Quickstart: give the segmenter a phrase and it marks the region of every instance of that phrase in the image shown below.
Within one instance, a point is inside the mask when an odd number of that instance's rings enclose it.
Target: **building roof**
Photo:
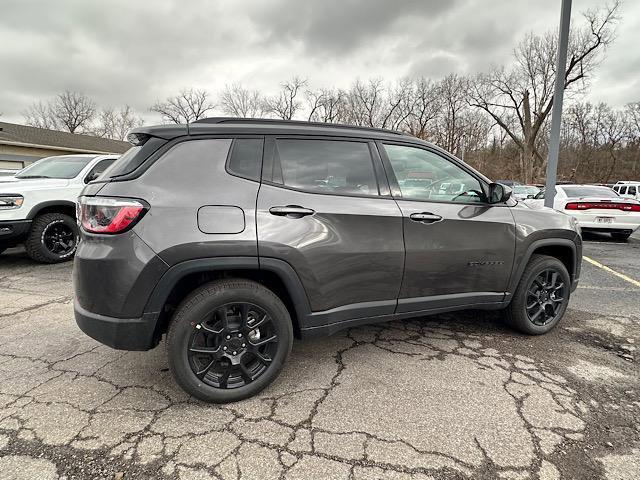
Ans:
[[[131,147],[131,144],[127,142],[92,136],[46,129],[4,122],[0,122],[0,144],[14,144],[39,148],[44,148],[51,147],[55,149],[74,151],[81,153],[123,153]]]

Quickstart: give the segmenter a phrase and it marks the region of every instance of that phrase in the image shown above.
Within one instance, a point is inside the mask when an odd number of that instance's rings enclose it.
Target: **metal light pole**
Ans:
[[[569,32],[572,0],[562,0],[557,57],[555,87],[553,101],[552,117],[545,193],[545,206],[552,208],[555,195],[555,191],[559,151],[562,108]]]

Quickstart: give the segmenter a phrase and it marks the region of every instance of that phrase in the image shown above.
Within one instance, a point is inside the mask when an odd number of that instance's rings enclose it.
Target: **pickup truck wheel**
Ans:
[[[509,323],[518,330],[524,333],[532,335],[538,335],[546,333],[555,327],[562,318],[567,308],[570,295],[570,277],[564,264],[556,258],[542,255],[534,255],[525,269],[510,305],[506,310],[506,316]]]
[[[67,261],[73,257],[78,243],[79,233],[76,221],[70,216],[60,213],[47,213],[39,216],[33,221],[28,237],[25,243],[27,253],[33,260],[44,263],[57,263]]]
[[[206,402],[217,403],[233,402],[253,396],[270,384],[278,375],[291,350],[293,338],[293,331],[290,315],[281,300],[272,292],[256,282],[238,279],[216,281],[203,285],[191,293],[179,306],[170,324],[166,342],[170,369],[177,383],[188,393]]]

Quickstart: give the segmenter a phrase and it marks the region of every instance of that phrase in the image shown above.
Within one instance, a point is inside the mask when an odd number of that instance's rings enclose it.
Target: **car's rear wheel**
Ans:
[[[68,215],[60,213],[48,213],[38,216],[33,222],[29,234],[25,243],[27,253],[33,260],[44,263],[57,263],[70,260],[73,256],[77,247],[79,236],[79,231],[75,219]]]
[[[611,235],[613,239],[625,241],[631,236],[631,232],[611,232]]]
[[[564,264],[556,258],[542,255],[534,255],[525,269],[510,305],[506,310],[506,316],[509,323],[515,328],[526,334],[537,335],[546,333],[555,327],[562,318],[567,308],[570,296],[570,279],[569,274]]]
[[[201,286],[189,295],[178,308],[170,324],[167,339],[168,358],[171,371],[178,384],[188,393],[206,402],[219,403],[233,402],[255,395],[270,384],[278,375],[291,350],[293,338],[291,318],[286,307],[274,293],[256,282],[245,280],[219,280]]]

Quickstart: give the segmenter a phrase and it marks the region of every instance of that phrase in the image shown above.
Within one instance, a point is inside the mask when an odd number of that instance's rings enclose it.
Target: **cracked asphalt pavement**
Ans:
[[[584,261],[582,279],[563,322],[552,333],[539,337],[524,336],[507,329],[495,312],[469,311],[352,329],[328,338],[295,342],[290,360],[277,381],[254,399],[224,406],[207,405],[187,396],[176,386],[169,373],[163,344],[151,352],[120,352],[101,345],[84,335],[75,325],[72,312],[71,264],[39,265],[30,261],[22,251],[15,249],[0,257],[0,479],[281,479],[579,479],[604,478],[614,480],[640,478],[640,376],[637,347],[640,342],[640,287]],[[612,242],[603,236],[586,237],[584,255],[634,279],[640,280],[640,239],[633,239],[627,244]]]

